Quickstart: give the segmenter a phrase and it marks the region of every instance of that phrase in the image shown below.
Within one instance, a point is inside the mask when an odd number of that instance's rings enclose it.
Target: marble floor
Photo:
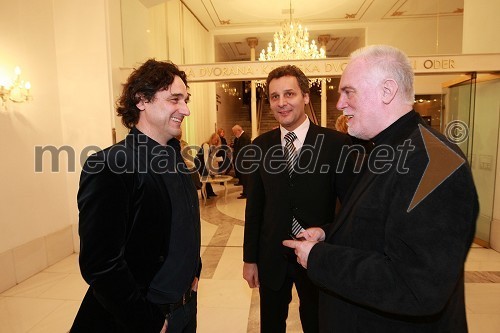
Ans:
[[[242,249],[245,200],[237,200],[241,187],[229,184],[227,203],[224,203],[222,187],[217,184],[213,188],[220,195],[207,201],[205,207],[201,201],[202,233],[202,248],[203,270],[199,287],[198,333],[227,332],[232,333],[259,332],[259,322],[258,291],[250,289],[242,277]],[[87,287],[80,275],[77,260],[77,254],[74,254],[8,290],[0,294],[0,333],[62,333],[68,331]],[[470,333],[496,333],[500,331],[500,253],[474,245],[469,254],[466,264],[466,304]],[[288,332],[301,332],[298,316],[297,296],[293,296],[288,323]]]

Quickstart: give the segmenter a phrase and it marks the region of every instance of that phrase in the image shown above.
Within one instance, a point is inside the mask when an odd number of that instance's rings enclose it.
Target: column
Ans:
[[[327,91],[326,78],[322,78],[324,79],[321,79],[321,116],[320,125],[323,127],[327,127]],[[330,39],[330,35],[321,35],[319,36],[318,37],[318,42],[320,46],[320,48],[324,49],[326,54],[326,46],[328,42]]]
[[[251,83],[251,136],[252,140],[258,136],[258,125],[257,110],[256,85],[255,80],[252,80]],[[258,44],[258,39],[254,37],[251,37],[246,39],[251,52],[251,61],[256,61],[255,54],[255,48]]]

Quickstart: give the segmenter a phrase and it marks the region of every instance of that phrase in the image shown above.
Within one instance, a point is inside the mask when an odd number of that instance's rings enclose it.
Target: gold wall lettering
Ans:
[[[455,60],[453,59],[439,59],[431,60],[433,59],[428,59],[424,61],[423,65],[425,69],[451,69],[455,68]]]
[[[334,62],[325,64],[325,72],[329,73],[340,74],[342,73],[345,68],[347,64],[347,60],[346,62],[336,63]]]
[[[244,75],[248,75],[253,76],[253,68],[246,66],[231,66],[227,67],[223,66],[221,67],[205,67],[199,69],[199,77],[205,77],[205,76],[209,77],[216,76],[214,77],[227,76]]]
[[[349,58],[336,58],[332,59],[295,60],[285,61],[271,61],[265,62],[255,61],[233,62],[191,65],[187,64],[178,66],[187,73],[189,82],[233,81],[240,80],[262,80],[266,78],[269,72],[275,68],[283,65],[292,64],[298,66],[310,78],[317,78],[339,76],[342,74],[348,62]],[[500,54],[485,54],[481,55],[456,55],[444,57],[436,56],[410,57],[411,64],[416,74],[426,74],[478,72],[496,72],[500,71]]]

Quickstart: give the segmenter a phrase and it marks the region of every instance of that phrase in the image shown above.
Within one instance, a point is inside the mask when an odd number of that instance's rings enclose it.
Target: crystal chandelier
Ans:
[[[309,44],[309,33],[306,27],[303,28],[300,22],[292,19],[292,13],[291,0],[290,2],[290,19],[283,23],[279,32],[275,32],[274,37],[274,50],[272,42],[268,44],[267,51],[263,48],[259,58],[260,61],[280,60],[289,60],[312,59],[326,58],[325,50],[322,48],[318,48],[315,41],[313,39]]]
[[[269,43],[267,50],[263,49],[259,57],[259,61],[282,60],[317,59],[327,57],[323,48],[318,48],[315,41],[313,39],[309,44],[309,34],[306,27],[304,29],[298,20],[288,20],[283,23],[280,31],[274,34],[274,50],[272,43]]]
[[[262,50],[259,57],[259,61],[284,60],[294,60],[317,59],[322,59],[327,57],[323,47],[318,48],[314,39],[309,44],[309,33],[306,27],[302,27],[300,20],[292,20],[292,11],[291,0],[290,2],[290,19],[283,23],[279,32],[275,32],[274,37],[274,49],[272,43],[269,43],[267,49],[267,54],[265,49]],[[330,82],[330,79],[318,78],[320,79],[309,79],[310,86],[315,86],[320,87],[322,81]],[[257,86],[263,86],[264,82],[257,82]]]

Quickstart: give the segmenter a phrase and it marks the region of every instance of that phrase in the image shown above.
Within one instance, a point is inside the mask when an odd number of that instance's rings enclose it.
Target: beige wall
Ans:
[[[380,23],[371,23],[366,25],[366,39],[367,45],[374,44],[389,44],[402,49],[410,56],[444,54],[460,54],[462,47],[462,17],[457,16],[451,17],[442,17],[438,19],[433,18],[425,19],[406,20],[402,21],[398,20],[394,20],[384,21]]]
[[[122,40],[123,42],[123,65],[127,67],[134,67],[153,56],[159,60],[168,59],[168,52],[167,19],[167,4],[163,3],[153,6],[147,7],[141,2],[137,0],[117,0],[121,9],[121,26],[123,30]]]
[[[191,114],[185,121],[185,132],[186,141],[192,144],[201,143],[213,132],[216,125],[216,108],[215,83],[190,83],[191,101],[189,105]],[[182,40],[180,48],[183,50],[183,64],[189,64],[210,63],[214,61],[214,56],[213,37],[200,25],[195,17],[183,6],[181,6],[182,22]],[[178,27],[169,27],[169,31],[178,31]]]
[[[52,173],[34,174],[34,146],[49,144],[61,145],[63,141],[59,103],[55,43],[53,32],[54,28],[51,10],[46,9],[47,4],[51,9],[51,1],[43,0],[35,1],[3,1],[0,13],[0,43],[2,50],[0,57],[0,72],[11,77],[15,66],[21,66],[23,78],[31,81],[34,100],[27,104],[7,104],[8,110],[0,110],[0,182],[2,186],[0,193],[0,253],[67,225],[70,219],[67,198],[66,175],[61,173]],[[22,29],[12,29],[12,27],[22,27]],[[49,197],[45,193],[52,193]]]
[[[465,54],[496,53],[500,53],[500,22],[498,18],[500,11],[500,1],[496,0],[464,0],[464,15],[463,19],[464,23],[463,34],[463,47],[462,52]]]
[[[23,78],[31,81],[33,101],[23,104],[7,104],[8,109],[0,112],[1,153],[0,166],[0,181],[2,188],[0,195],[0,255],[3,264],[9,264],[15,282],[19,282],[63,257],[73,252],[72,226],[77,222],[76,196],[80,169],[80,153],[85,146],[94,145],[104,148],[111,143],[111,83],[110,76],[106,1],[98,0],[21,0],[17,1],[2,1],[0,15],[0,43],[2,50],[0,57],[1,73],[10,73],[17,64],[23,69]],[[69,163],[60,163],[60,172],[51,172],[51,160],[49,154],[45,153],[42,166],[43,172],[35,173],[34,146],[49,146],[58,148],[66,145],[76,153]],[[76,168],[72,173],[68,168],[73,162]],[[63,153],[60,160],[68,160],[67,155]]]
[[[107,20],[105,2],[97,0],[83,2],[76,0],[54,0],[54,15],[59,97],[63,142],[74,147],[78,154],[87,146],[94,145],[103,149],[111,144],[112,112],[111,78],[109,68],[109,57]],[[79,177],[79,169],[76,173],[67,173],[68,193],[71,221],[76,223],[77,210],[75,203]]]

